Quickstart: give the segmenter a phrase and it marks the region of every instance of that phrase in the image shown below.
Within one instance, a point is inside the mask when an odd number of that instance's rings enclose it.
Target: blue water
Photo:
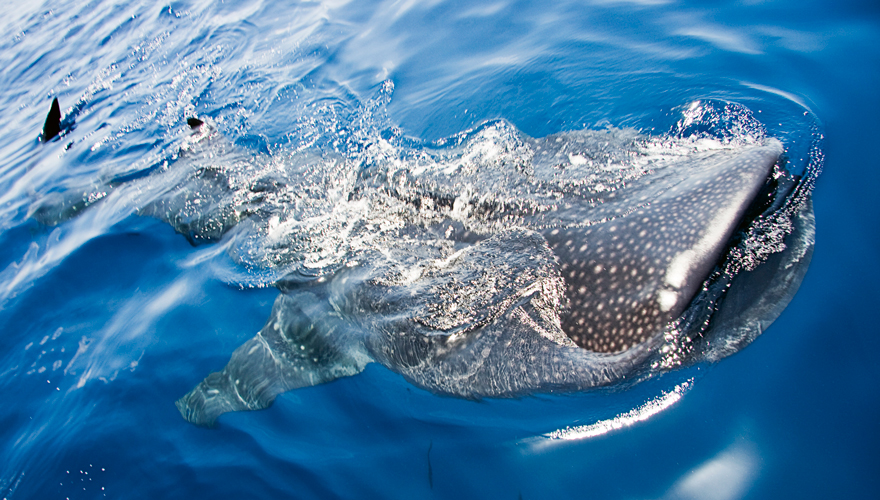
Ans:
[[[878,495],[880,394],[874,284],[880,279],[880,242],[874,208],[879,172],[880,7],[874,2],[668,2],[660,1],[571,2],[175,2],[170,4],[87,2],[5,7],[2,25],[0,89],[0,396],[0,498],[781,498],[874,498]],[[711,99],[748,105],[772,135],[795,147],[791,162],[806,162],[812,134],[823,134],[824,171],[813,194],[817,231],[814,259],[802,287],[780,318],[757,341],[727,360],[657,377],[629,390],[476,402],[432,395],[376,364],[357,376],[284,394],[266,411],[223,415],[216,429],[197,428],[182,419],[173,402],[228,361],[230,353],[262,327],[277,293],[272,287],[250,287],[230,257],[208,244],[194,247],[167,225],[119,205],[42,223],[29,214],[39,201],[72,193],[100,195],[106,180],[143,171],[173,154],[192,114],[207,118],[230,140],[253,155],[275,155],[332,140],[336,130],[356,130],[360,119],[427,142],[501,117],[533,137],[582,128],[635,127],[649,133],[667,131],[690,102]],[[588,439],[552,443],[539,437],[557,429],[613,419],[693,378],[692,387],[679,401],[643,421]],[[76,125],[58,141],[41,145],[37,138],[53,96]],[[388,107],[372,107],[388,83],[394,83]]]

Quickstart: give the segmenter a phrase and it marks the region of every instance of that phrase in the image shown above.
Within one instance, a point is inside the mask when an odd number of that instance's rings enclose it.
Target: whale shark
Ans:
[[[761,278],[739,286],[736,274],[722,270],[732,248],[748,239],[743,232],[757,220],[766,220],[794,195],[796,182],[778,183],[783,144],[773,139],[712,151],[696,151],[669,159],[652,158],[647,165],[616,165],[594,149],[611,132],[560,134],[540,139],[527,138],[506,122],[497,122],[464,141],[463,152],[442,151],[431,161],[409,159],[393,169],[379,161],[357,172],[346,191],[346,205],[361,205],[338,221],[320,218],[321,223],[344,226],[351,259],[341,265],[311,268],[298,266],[274,282],[281,292],[263,329],[233,353],[226,367],[210,375],[176,403],[183,417],[196,424],[212,425],[223,412],[266,408],[280,393],[360,373],[368,363],[379,363],[417,386],[438,394],[467,398],[513,397],[542,392],[569,392],[637,382],[654,370],[713,355],[705,344],[745,343],[777,316],[803,277],[812,247],[810,207],[804,202],[785,219],[799,228],[777,231],[777,248],[785,248]],[[191,238],[218,239],[241,224],[242,207],[223,210],[222,224],[204,228],[190,219],[183,225]],[[765,295],[722,325],[711,320],[722,315],[723,295],[735,295],[731,302],[743,302],[739,293]],[[285,224],[251,205],[246,220],[267,219],[260,237],[269,239]],[[178,218],[180,199],[146,208],[145,213],[168,219]],[[287,188],[290,181],[261,179],[250,188],[264,197]],[[487,156],[511,154],[511,158],[492,158],[489,167],[468,154],[488,145],[505,145]],[[214,170],[208,177],[198,172],[199,193],[218,192],[204,183],[231,184]],[[297,219],[281,233],[310,232]],[[771,290],[773,283],[786,283],[783,289]]]
[[[358,374],[370,363],[381,364],[416,386],[437,394],[474,399],[628,386],[660,372],[733,354],[760,335],[793,297],[808,267],[815,237],[810,196],[817,170],[797,176],[786,169],[785,145],[766,134],[715,136],[703,134],[649,136],[630,129],[579,130],[532,139],[504,120],[489,121],[469,131],[425,145],[383,134],[352,138],[347,150],[301,148],[287,155],[257,154],[228,141],[207,119],[188,118],[190,130],[169,161],[107,181],[102,190],[135,186],[139,214],[164,220],[194,244],[222,244],[242,269],[247,286],[273,285],[280,291],[263,329],[233,352],[227,366],[209,375],[175,403],[186,421],[210,427],[225,412],[268,408],[280,393]],[[64,214],[68,201],[31,207],[36,217]]]

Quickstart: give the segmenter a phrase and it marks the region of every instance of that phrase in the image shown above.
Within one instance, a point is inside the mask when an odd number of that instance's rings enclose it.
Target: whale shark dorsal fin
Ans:
[[[190,129],[195,129],[199,127],[205,123],[201,120],[195,117],[188,117],[187,120],[187,124],[192,128]]]
[[[61,128],[61,115],[60,106],[57,97],[53,99],[53,101],[43,127],[42,136],[42,141],[47,142],[60,134]]]

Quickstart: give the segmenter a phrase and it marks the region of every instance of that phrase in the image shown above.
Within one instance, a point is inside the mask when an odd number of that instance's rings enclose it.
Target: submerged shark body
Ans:
[[[749,284],[750,293],[766,294],[723,325],[711,322],[722,310],[720,299],[738,275],[721,270],[734,235],[748,225],[746,214],[781,201],[791,192],[774,185],[771,178],[783,148],[775,139],[727,150],[688,156],[684,173],[666,165],[644,170],[633,181],[596,193],[595,187],[560,183],[557,174],[575,163],[584,167],[585,147],[564,135],[537,140],[521,138],[531,163],[502,172],[463,173],[442,160],[427,171],[411,164],[395,171],[374,167],[365,169],[352,184],[349,200],[392,206],[391,212],[410,211],[392,230],[380,229],[389,207],[351,226],[349,237],[376,236],[346,264],[314,272],[300,267],[275,282],[282,291],[263,330],[235,351],[224,370],[212,374],[176,403],[184,417],[196,424],[211,425],[222,412],[266,408],[282,392],[359,373],[369,362],[378,362],[420,387],[436,393],[468,398],[507,397],[547,391],[575,391],[639,380],[655,371],[714,356],[708,338],[723,346],[734,331],[739,343],[746,344],[777,316],[803,277],[812,247],[812,229],[808,207],[794,214],[799,229],[788,235],[789,252],[760,280]],[[639,183],[652,174],[667,179],[662,184]],[[535,196],[516,198],[526,183]],[[789,286],[771,291],[774,280]],[[546,158],[567,158],[567,166]],[[502,122],[499,127],[517,135]]]
[[[192,242],[226,241],[231,256],[258,276],[253,284],[272,283],[282,290],[263,329],[235,351],[225,369],[210,375],[176,404],[187,421],[209,426],[224,412],[265,408],[282,392],[356,374],[375,361],[431,392],[468,398],[507,397],[540,392],[569,391],[636,382],[662,370],[732,354],[758,336],[781,312],[798,287],[812,255],[813,229],[809,182],[785,173],[780,164],[781,142],[763,137],[742,141],[672,138],[652,139],[627,130],[583,131],[532,139],[500,120],[427,147],[410,148],[375,138],[357,146],[358,158],[304,151],[285,159],[258,158],[225,141],[210,125],[194,118],[187,122],[194,129],[170,164],[111,180],[104,189],[135,183],[140,213],[165,220]],[[64,200],[32,207],[31,213],[42,221],[64,218],[74,204]]]

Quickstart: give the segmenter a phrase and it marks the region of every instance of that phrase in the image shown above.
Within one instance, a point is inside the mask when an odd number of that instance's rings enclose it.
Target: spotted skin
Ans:
[[[702,171],[677,185],[649,204],[627,215],[602,224],[546,231],[544,235],[559,260],[570,307],[562,319],[563,330],[579,346],[597,352],[610,353],[623,351],[646,340],[683,312],[718,260],[746,210],[760,190],[783,149],[777,141],[764,146],[753,148]]]

